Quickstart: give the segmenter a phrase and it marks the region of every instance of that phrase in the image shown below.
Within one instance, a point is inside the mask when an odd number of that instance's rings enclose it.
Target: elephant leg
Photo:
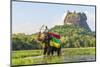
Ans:
[[[54,51],[53,47],[51,51],[52,57],[54,53]]]
[[[61,48],[58,48],[57,53],[58,56],[62,55],[61,54]]]
[[[47,51],[48,48],[46,47],[45,46],[43,54],[46,55]]]
[[[49,45],[47,52],[48,57],[49,56],[51,52],[51,47]]]
[[[48,43],[44,41],[45,45],[44,47],[44,51],[43,53],[45,56],[48,52],[48,44],[47,46]]]

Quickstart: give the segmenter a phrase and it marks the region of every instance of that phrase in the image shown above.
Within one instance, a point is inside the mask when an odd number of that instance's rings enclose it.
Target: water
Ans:
[[[48,56],[50,57],[46,56],[45,57],[43,55],[39,56],[36,56],[23,58],[26,59],[32,58],[30,59],[36,59],[38,64],[52,63],[56,63],[67,62],[74,62],[87,61],[95,61],[96,59],[95,60],[95,55],[78,55],[70,56],[62,55],[61,57],[55,56],[57,55],[53,56]]]
[[[41,56],[37,56],[29,57],[24,58],[24,59],[35,58],[35,59],[38,58],[43,58],[44,56],[42,54]]]
[[[95,55],[75,55],[77,56],[67,57],[64,56],[63,62],[73,62],[86,61],[95,61],[96,59],[95,60]]]

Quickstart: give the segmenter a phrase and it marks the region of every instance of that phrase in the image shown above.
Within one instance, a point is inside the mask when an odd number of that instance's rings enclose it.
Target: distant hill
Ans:
[[[87,29],[78,25],[73,25],[75,24],[69,25],[65,24],[67,25],[57,25],[50,29],[50,31],[57,33],[61,35],[66,36],[75,34],[80,35],[86,35],[95,36],[95,32],[90,31]]]
[[[88,25],[87,22],[87,17],[85,13],[83,11],[82,13],[80,12],[76,13],[76,11],[72,12],[68,11],[64,19],[64,24],[71,24],[78,25],[87,29],[90,31],[91,31],[91,30]]]

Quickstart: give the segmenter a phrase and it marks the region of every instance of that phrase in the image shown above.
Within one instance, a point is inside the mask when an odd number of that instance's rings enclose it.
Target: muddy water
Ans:
[[[27,57],[24,59],[36,59],[38,64],[51,63],[55,63],[68,62],[74,62],[87,61],[95,61],[96,59],[95,60],[95,55],[79,55],[69,56],[63,55],[60,57],[56,56],[50,57],[45,56],[45,58],[42,54],[41,56]]]
[[[63,58],[63,62],[73,62],[86,61],[95,61],[96,59],[95,60],[95,55],[78,55],[74,56],[68,56],[70,57],[64,56]]]

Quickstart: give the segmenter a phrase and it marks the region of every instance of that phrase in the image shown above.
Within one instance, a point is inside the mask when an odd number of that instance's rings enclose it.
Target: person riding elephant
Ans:
[[[58,56],[60,56],[61,52],[61,46],[58,47],[60,48],[58,48],[54,46],[50,46],[53,44],[51,42],[53,37],[51,35],[46,25],[45,30],[43,33],[39,32],[38,39],[38,40],[42,41],[45,45],[44,46],[44,50],[43,54],[46,55],[46,54],[49,55],[53,55],[55,51],[56,53],[57,51]],[[41,38],[41,34],[44,34],[44,37]]]

